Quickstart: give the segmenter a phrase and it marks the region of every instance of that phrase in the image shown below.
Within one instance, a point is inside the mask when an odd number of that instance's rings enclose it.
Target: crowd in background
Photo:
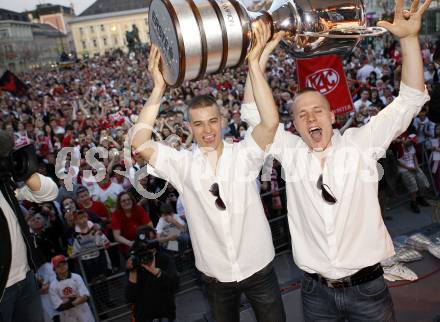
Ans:
[[[14,97],[5,92],[0,95],[0,126],[14,135],[17,145],[34,142],[38,155],[40,172],[53,178],[60,186],[59,196],[54,202],[39,204],[23,203],[22,207],[34,240],[40,247],[47,263],[55,255],[61,254],[82,256],[88,281],[93,281],[118,270],[127,256],[140,226],[148,225],[156,228],[159,239],[165,249],[183,255],[191,247],[185,219],[185,211],[175,188],[152,175],[141,179],[139,184],[152,193],[165,190],[158,199],[148,199],[142,196],[123,173],[131,174],[146,165],[134,152],[130,165],[123,157],[123,148],[127,133],[148,98],[153,85],[147,70],[148,63],[147,50],[128,53],[117,52],[76,62],[64,69],[34,70],[17,76],[30,86],[24,97]],[[181,87],[168,89],[162,103],[160,116],[157,121],[155,138],[180,149],[191,149],[193,142],[187,118],[186,102],[198,94],[212,94],[221,108],[224,140],[237,142],[246,135],[247,125],[240,119],[240,106],[243,98],[247,69],[242,66],[206,78],[197,82],[187,82]],[[398,95],[401,69],[401,55],[396,41],[387,37],[363,43],[344,59],[343,64],[354,105],[354,112],[338,116],[334,127],[344,131],[350,127],[359,127],[365,124]],[[394,193],[396,180],[402,180],[411,195],[411,208],[415,212],[426,203],[419,191],[428,187],[427,173],[418,168],[428,150],[431,172],[437,189],[440,188],[440,131],[437,107],[431,104],[420,112],[406,134],[394,141],[385,161],[381,162],[385,170],[385,178],[379,184],[383,198]],[[286,129],[294,133],[295,129],[289,113],[289,107],[297,90],[295,59],[283,49],[277,49],[267,65],[266,75],[279,108],[280,118]],[[275,161],[269,181],[262,181],[260,186],[266,214],[269,219],[285,214],[285,198],[282,190],[281,165]],[[432,58],[436,43],[425,39],[422,50],[427,88],[432,93],[439,90],[439,70]],[[104,147],[110,151],[107,157],[99,158],[106,170],[105,178],[100,182],[93,182],[84,175],[84,170],[94,170],[85,159],[87,151],[95,147]],[[63,162],[60,170],[56,165],[58,152],[65,147],[72,147],[75,151]],[[72,192],[59,177],[67,172],[74,177]],[[98,246],[106,247],[115,240],[120,246],[105,252],[92,252]]]

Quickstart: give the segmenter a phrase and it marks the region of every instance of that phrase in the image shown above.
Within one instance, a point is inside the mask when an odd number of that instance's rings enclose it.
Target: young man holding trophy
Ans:
[[[429,97],[424,84],[422,56],[418,36],[421,26],[422,16],[429,6],[431,0],[426,0],[419,9],[419,0],[414,0],[409,11],[404,10],[404,0],[396,0],[394,23],[382,21],[377,24],[386,29],[399,39],[403,58],[401,86],[399,96],[363,127],[346,130],[343,135],[331,128],[336,119],[328,101],[317,90],[307,89],[297,94],[290,108],[295,127],[301,137],[288,133],[280,126],[277,131],[270,153],[281,162],[285,172],[289,225],[292,238],[292,249],[295,262],[305,272],[301,286],[305,321],[337,321],[341,320],[358,321],[395,321],[392,299],[383,277],[381,261],[394,255],[393,243],[382,219],[377,195],[379,176],[375,162],[383,156],[391,141],[404,132]],[[241,116],[251,126],[257,124],[259,119],[252,95],[252,83],[248,82]],[[263,55],[260,62],[263,70],[268,56]]]
[[[249,136],[239,143],[229,144],[221,139],[221,117],[219,109],[214,99],[208,96],[195,97],[189,104],[188,112],[191,131],[197,143],[193,151],[179,151],[160,143],[151,140],[152,132],[166,84],[159,68],[161,57],[157,46],[153,45],[150,54],[149,70],[154,80],[154,90],[139,116],[138,122],[132,130],[132,145],[148,163],[154,167],[157,175],[173,184],[183,198],[197,268],[201,271],[207,289],[208,299],[217,322],[236,322],[240,320],[239,310],[241,293],[246,295],[259,321],[276,322],[285,321],[285,314],[278,283],[272,263],[275,254],[269,225],[265,215],[257,187],[256,180],[264,161],[264,150],[273,140],[279,122],[278,111],[269,87],[259,66],[260,56],[270,36],[270,28],[259,21],[252,26],[255,42],[248,56],[249,70],[256,103],[261,119]]]

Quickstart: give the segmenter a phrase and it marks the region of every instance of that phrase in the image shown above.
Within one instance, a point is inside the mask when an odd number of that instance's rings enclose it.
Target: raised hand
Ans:
[[[248,54],[247,58],[249,62],[256,62],[258,63],[262,53],[265,47],[271,36],[271,31],[269,26],[261,21],[258,20],[252,23],[253,43],[251,50]]]
[[[376,24],[380,27],[386,28],[389,31],[399,39],[406,38],[417,37],[421,27],[421,23],[422,17],[425,12],[428,8],[432,0],[426,0],[419,9],[419,0],[414,0],[409,11],[404,9],[404,0],[396,0],[394,20],[392,23],[385,21],[380,21]]]
[[[272,52],[278,45],[280,41],[281,41],[285,34],[285,32],[284,31],[280,31],[276,33],[275,33],[271,39],[267,43],[261,55],[260,64],[264,60],[268,61],[267,60],[269,56]]]
[[[153,78],[154,86],[161,89],[165,89],[166,85],[162,74],[159,67],[161,60],[160,52],[158,47],[154,44],[152,44],[150,52],[148,70],[152,77]]]

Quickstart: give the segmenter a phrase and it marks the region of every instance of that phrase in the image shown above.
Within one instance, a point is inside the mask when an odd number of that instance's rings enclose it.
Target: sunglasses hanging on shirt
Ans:
[[[213,183],[209,190],[214,197],[216,197],[215,203],[216,207],[220,210],[226,210],[226,206],[222,199],[221,200],[218,183]]]
[[[331,190],[327,185],[323,183],[323,175],[321,174],[318,179],[317,184],[317,188],[321,190],[322,193],[321,194],[323,199],[328,203],[333,205],[334,204],[338,201],[337,200]]]

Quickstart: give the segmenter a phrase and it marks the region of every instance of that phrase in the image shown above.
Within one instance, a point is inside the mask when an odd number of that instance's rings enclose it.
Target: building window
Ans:
[[[104,46],[107,46],[107,37],[106,39],[104,36],[103,41]]]
[[[94,27],[92,26],[90,26],[90,32],[93,33],[94,33]]]
[[[80,35],[83,36],[84,35],[84,31],[82,27],[80,27],[79,30]]]
[[[81,43],[82,43],[83,50],[86,50],[87,48],[87,46],[86,41],[82,41]]]
[[[103,24],[101,24],[100,27],[100,29],[102,32],[105,31],[105,28]]]
[[[95,39],[93,39],[93,45],[96,49],[98,47],[97,44],[97,40]]]
[[[118,38],[116,37],[114,37],[114,45],[116,45],[117,47],[118,43]]]

